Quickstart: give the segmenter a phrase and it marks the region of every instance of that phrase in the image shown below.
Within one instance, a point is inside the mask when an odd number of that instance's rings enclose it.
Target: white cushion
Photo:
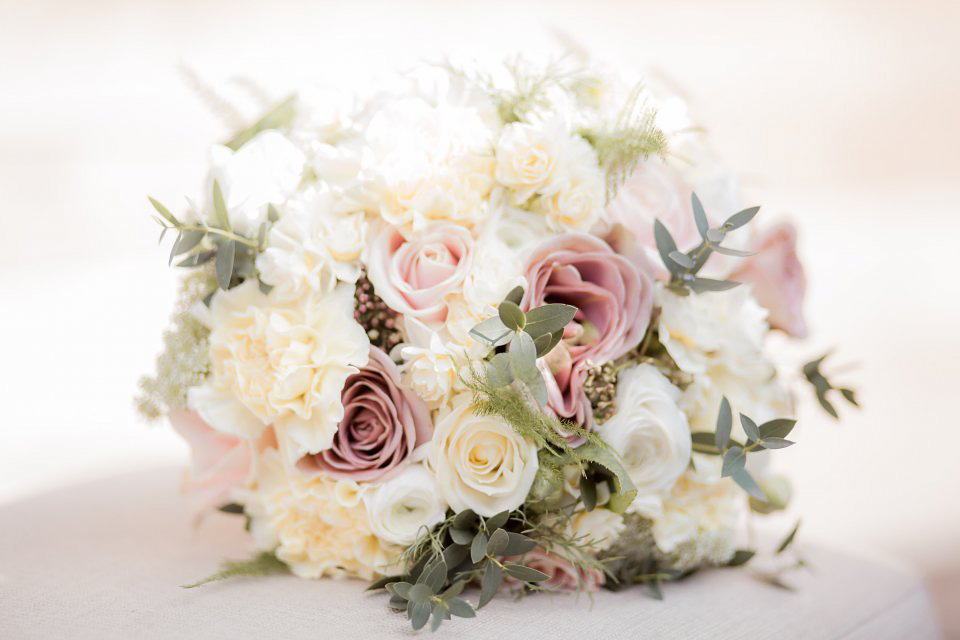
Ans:
[[[0,638],[205,638],[349,639],[412,636],[405,617],[388,611],[386,595],[364,593],[365,584],[358,581],[307,581],[284,575],[234,580],[188,590],[178,587],[215,571],[222,559],[241,559],[251,555],[241,518],[216,513],[197,523],[178,494],[178,472],[160,469],[71,488],[0,509]],[[518,637],[527,639],[708,638],[936,638],[937,632],[927,594],[919,577],[899,567],[817,549],[804,550],[813,570],[796,577],[797,592],[787,592],[758,582],[739,570],[708,570],[680,583],[665,585],[665,601],[653,600],[642,587],[618,593],[601,592],[593,597],[537,594],[517,602],[509,597],[498,597],[474,619],[446,622],[435,638],[503,640]]]

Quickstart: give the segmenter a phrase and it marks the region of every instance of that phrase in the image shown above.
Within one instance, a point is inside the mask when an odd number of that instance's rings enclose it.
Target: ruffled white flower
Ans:
[[[364,493],[363,498],[372,530],[379,538],[385,542],[408,546],[414,543],[418,537],[445,519],[447,505],[439,496],[433,475],[421,464],[411,464],[395,476]]]
[[[561,161],[561,157],[568,134],[560,120],[553,119],[545,123],[536,124],[517,122],[505,126],[496,146],[496,179],[498,183],[512,190],[515,204],[522,204],[529,200],[535,193],[542,193],[555,182]]]
[[[469,394],[463,394],[453,400],[452,407],[438,417],[429,455],[429,464],[436,476],[438,489],[456,513],[469,508],[481,516],[490,517],[502,511],[516,509],[524,502],[534,481],[538,467],[537,447],[533,442],[520,436],[511,426],[495,416],[480,416],[474,413]]]
[[[275,551],[277,558],[287,564],[296,575],[306,578],[335,577],[357,577],[369,580],[394,569],[402,548],[382,541],[373,532],[366,509],[349,481],[336,481],[322,475],[305,476],[295,472],[289,474],[277,451],[271,449],[262,454],[257,483],[251,490],[239,492],[237,496],[251,520],[251,532],[258,548],[267,551]]]
[[[269,204],[279,205],[295,192],[300,183],[306,158],[302,151],[276,130],[260,132],[236,151],[224,146],[214,146],[211,151],[212,167],[204,190],[205,214],[208,223],[215,224],[216,220],[212,199],[213,182],[217,180],[222,191],[232,227],[238,234],[253,238],[257,235],[260,225],[267,220]]]
[[[218,431],[245,439],[252,440],[260,436],[265,426],[263,422],[232,394],[217,388],[208,382],[202,385],[187,389],[187,407],[194,411],[209,425]]]
[[[488,201],[493,185],[494,159],[489,150],[498,125],[492,105],[487,100],[467,98],[462,100],[433,102],[420,97],[406,97],[391,101],[373,116],[366,130],[366,146],[363,157],[364,190],[376,211],[389,223],[408,231],[421,228],[432,221],[449,221],[469,226],[479,223],[488,213]]]
[[[532,210],[545,214],[549,227],[558,231],[580,231],[587,232],[597,224],[604,212],[606,192],[605,176],[599,166],[596,154],[588,142],[577,135],[566,140],[559,177],[547,192],[536,200]]]
[[[408,340],[400,346],[398,351],[402,361],[401,372],[403,382],[417,393],[433,409],[445,403],[455,391],[464,389],[460,376],[461,369],[469,363],[465,353],[448,347],[440,333],[431,329],[415,318],[407,317],[404,320],[404,331]]]
[[[569,521],[569,532],[573,538],[582,538],[585,543],[592,544],[594,549],[598,551],[606,550],[615,543],[625,527],[623,516],[608,509],[598,507],[590,511],[581,511],[574,514]]]
[[[703,563],[722,564],[734,554],[737,528],[746,510],[746,495],[728,478],[715,482],[701,482],[691,472],[681,477],[663,502],[661,511],[652,517],[653,523],[652,531],[657,545],[660,550],[675,557],[675,564],[682,568],[691,568]]]
[[[670,489],[689,464],[691,452],[691,437],[686,418],[678,406],[681,394],[654,366],[641,364],[625,370],[619,375],[616,399],[616,413],[596,429],[598,435],[620,455],[629,476],[636,486],[641,500],[653,496],[658,496]],[[636,510],[632,504],[630,510]]]
[[[283,303],[293,302],[306,295],[324,294],[332,290],[338,281],[354,283],[360,275],[360,256],[365,246],[368,224],[362,211],[339,212],[336,197],[327,189],[312,189],[288,206],[281,219],[272,227],[268,237],[268,247],[258,257],[256,262],[261,280],[274,288],[274,298]]]
[[[210,350],[212,383],[217,390],[231,394],[264,423],[272,423],[292,458],[329,448],[344,411],[340,396],[346,378],[367,363],[369,344],[365,331],[353,318],[353,285],[340,284],[326,294],[302,299],[295,304],[280,304],[272,297],[261,293],[255,280],[249,280],[234,288],[216,293],[211,304]]]
[[[734,375],[755,378],[758,360],[768,328],[766,320],[767,313],[752,296],[748,287],[741,286],[729,291],[679,296],[662,287],[658,291],[661,308],[659,327],[660,340],[681,370],[693,374],[703,374],[710,368],[721,365]]]

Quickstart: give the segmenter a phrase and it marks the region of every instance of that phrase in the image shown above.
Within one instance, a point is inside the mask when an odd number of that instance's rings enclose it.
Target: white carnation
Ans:
[[[301,299],[295,304],[280,304],[272,297],[261,293],[255,280],[249,280],[234,288],[216,293],[211,304],[212,331],[209,340],[213,384],[219,391],[231,394],[263,422],[273,424],[281,438],[286,439],[291,457],[319,451],[329,447],[344,412],[340,396],[346,378],[367,363],[369,344],[365,331],[353,318],[353,285],[340,284],[324,295]]]
[[[651,365],[641,364],[625,370],[619,375],[616,399],[616,413],[596,429],[599,436],[619,454],[631,479],[637,487],[640,502],[670,489],[689,464],[691,452],[691,438],[686,418],[677,405],[682,393]]]
[[[460,374],[461,369],[468,364],[466,353],[450,348],[439,332],[432,330],[415,318],[407,316],[404,320],[404,331],[408,340],[397,349],[402,361],[401,370],[403,382],[412,389],[433,408],[437,407],[445,403],[454,391],[463,389]]]
[[[408,546],[414,543],[418,537],[444,520],[447,506],[439,496],[433,475],[421,464],[411,464],[397,475],[364,493],[363,497],[372,530],[382,541]]]
[[[437,421],[429,456],[429,464],[436,475],[438,488],[452,509],[457,512],[469,509],[482,516],[489,517],[505,510],[513,510],[523,504],[532,485],[538,468],[537,447],[533,442],[520,436],[514,428],[496,416],[480,416],[474,413],[469,394],[464,394],[454,399],[453,407],[441,414]]]

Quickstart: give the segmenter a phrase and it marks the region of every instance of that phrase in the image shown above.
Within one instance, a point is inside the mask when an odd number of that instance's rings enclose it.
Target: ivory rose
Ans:
[[[490,517],[502,511],[515,509],[523,503],[533,483],[538,467],[537,447],[533,442],[520,436],[513,427],[495,416],[480,416],[474,413],[469,394],[462,394],[452,401],[453,407],[440,415],[437,421],[429,456],[430,466],[436,475],[438,489],[455,513],[469,508],[481,516]]]
[[[544,124],[535,124],[516,122],[506,126],[496,146],[496,166],[495,175],[498,183],[513,190],[514,200],[516,204],[523,204],[536,192],[541,192],[553,181],[557,172],[563,142],[568,135],[557,121]]]
[[[612,417],[596,428],[596,432],[622,459],[627,472],[637,489],[638,497],[656,496],[670,489],[689,464],[692,448],[690,430],[685,416],[678,406],[681,394],[654,366],[641,364],[625,370],[619,374],[616,398],[616,410]]]
[[[310,472],[321,471],[334,478],[347,478],[360,482],[370,482],[382,479],[405,463],[415,447],[429,440],[433,428],[426,405],[413,391],[400,385],[400,372],[392,360],[380,349],[371,346],[368,364],[347,379],[341,394],[344,413],[330,448],[304,457],[298,463],[299,469]]]
[[[373,284],[376,292],[394,311],[431,323],[444,322],[447,312],[446,297],[460,289],[471,267],[473,260],[473,239],[468,230],[458,225],[440,224],[407,239],[395,228],[385,227],[374,240],[370,250],[367,266],[369,279]]]
[[[445,519],[447,506],[439,496],[433,475],[420,464],[408,465],[397,475],[365,492],[363,498],[373,532],[383,541],[407,546],[413,544],[418,537]]]
[[[779,329],[796,338],[806,337],[807,329],[802,307],[806,288],[805,273],[796,253],[796,230],[791,224],[785,223],[766,230],[754,245],[756,254],[742,261],[741,265],[731,274],[730,279],[752,285],[753,293],[759,304],[769,311],[768,320],[771,327]]]
[[[213,297],[210,310],[212,329],[209,340],[213,388],[218,392],[233,396],[264,423],[272,423],[293,460],[304,454],[317,452],[330,446],[344,412],[340,394],[345,380],[368,361],[369,341],[364,330],[353,318],[353,285],[341,284],[323,296],[309,296],[293,304],[280,304],[259,289],[255,278],[227,291],[220,291]]]

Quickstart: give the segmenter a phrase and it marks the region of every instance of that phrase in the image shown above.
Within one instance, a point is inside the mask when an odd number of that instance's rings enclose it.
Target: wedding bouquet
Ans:
[[[772,328],[802,338],[804,275],[795,253],[795,231],[787,223],[754,230],[758,207],[745,208],[731,177],[717,164],[677,96],[599,64],[562,61],[540,67],[518,59],[488,71],[446,63],[424,65],[368,92],[300,91],[211,152],[211,167],[199,197],[177,214],[151,198],[161,226],[176,234],[169,260],[188,270],[155,377],[143,380],[140,410],[149,417],[165,415],[194,450],[185,484],[200,505],[242,515],[259,553],[251,561],[230,563],[210,579],[287,570],[303,578],[359,577],[390,593],[389,606],[406,612],[415,628],[473,615],[500,591],[591,590],[643,583],[653,588],[703,567],[743,565],[755,551],[736,547],[747,514],[784,509],[791,491],[785,480],[766,471],[770,451],[789,446],[794,419],[790,392],[764,348]],[[835,414],[820,358],[803,369],[825,408]],[[480,587],[473,603],[465,588]],[[854,392],[837,388],[852,403]]]

